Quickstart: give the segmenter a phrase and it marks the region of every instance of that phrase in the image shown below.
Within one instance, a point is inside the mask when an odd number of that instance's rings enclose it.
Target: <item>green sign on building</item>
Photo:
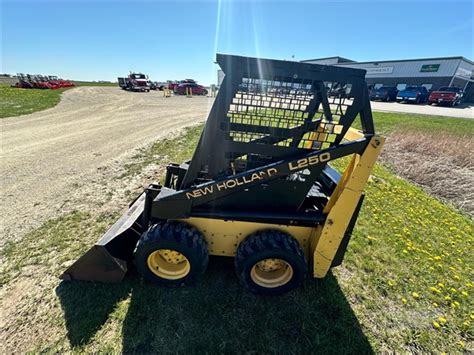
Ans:
[[[440,64],[424,64],[426,65],[422,65],[420,72],[437,72],[439,70]]]

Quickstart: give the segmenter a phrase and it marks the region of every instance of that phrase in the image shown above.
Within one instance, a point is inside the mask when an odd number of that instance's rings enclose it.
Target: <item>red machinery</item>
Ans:
[[[47,89],[51,89],[53,90],[61,88],[70,87],[74,87],[75,85],[73,82],[66,80],[61,79],[56,76],[50,76],[36,75],[17,73],[18,82],[13,86],[19,88],[28,88]]]

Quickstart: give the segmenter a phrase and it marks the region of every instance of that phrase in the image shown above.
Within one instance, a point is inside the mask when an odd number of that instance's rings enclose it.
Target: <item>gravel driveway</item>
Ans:
[[[161,92],[139,93],[126,92],[114,87],[81,87],[65,92],[59,105],[47,110],[28,115],[0,120],[1,134],[1,149],[0,174],[2,234],[0,245],[9,239],[16,239],[32,228],[57,215],[74,190],[100,179],[100,170],[126,156],[130,157],[137,149],[165,136],[176,132],[183,127],[205,120],[212,103],[211,99],[200,97],[187,98],[183,97],[164,98]]]

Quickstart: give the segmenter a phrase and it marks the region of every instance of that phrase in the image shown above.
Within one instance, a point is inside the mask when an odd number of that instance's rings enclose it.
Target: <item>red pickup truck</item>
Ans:
[[[463,90],[458,87],[441,87],[439,90],[431,92],[431,93],[428,99],[428,104],[430,105],[434,103],[439,104],[447,104],[451,106],[454,106],[460,103],[460,101],[463,95]]]

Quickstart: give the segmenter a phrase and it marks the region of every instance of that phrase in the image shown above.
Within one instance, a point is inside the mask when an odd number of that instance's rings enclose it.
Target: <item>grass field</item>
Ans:
[[[426,193],[420,188],[396,176],[383,166],[378,165],[366,189],[366,198],[343,266],[336,269],[324,280],[307,279],[302,288],[281,297],[258,297],[247,293],[238,284],[231,259],[211,258],[208,272],[198,286],[169,290],[147,284],[132,272],[122,284],[104,284],[81,282],[60,282],[57,278],[67,262],[78,257],[93,244],[121,212],[101,213],[78,211],[48,222],[16,244],[9,244],[3,255],[2,283],[5,294],[2,299],[3,317],[8,326],[2,326],[2,339],[8,350],[59,352],[71,350],[82,352],[194,352],[365,353],[388,351],[401,352],[451,352],[474,351],[473,342],[473,259],[471,251],[474,240],[474,223],[470,218]],[[400,129],[407,132],[428,131],[436,135],[448,131],[454,136],[472,132],[473,124],[469,121],[444,118],[375,113],[376,124],[380,130],[389,134]],[[190,129],[178,139],[160,141],[137,155],[136,160],[125,167],[123,176],[136,175],[151,163],[178,162],[190,157],[199,137],[200,127]],[[463,123],[463,128],[452,127]]]
[[[24,89],[15,88],[5,85],[0,85],[0,118],[12,117],[31,113],[51,108],[59,103],[62,93],[67,89],[65,88],[54,90]]]
[[[0,118],[2,118],[18,116],[44,110],[56,106],[60,101],[62,93],[71,88],[64,88],[56,90],[23,89],[13,88],[8,85],[0,84]],[[76,86],[116,86],[118,85],[115,83],[91,82],[75,81]]]
[[[118,83],[108,82],[87,81],[73,81],[76,86],[118,86]]]

